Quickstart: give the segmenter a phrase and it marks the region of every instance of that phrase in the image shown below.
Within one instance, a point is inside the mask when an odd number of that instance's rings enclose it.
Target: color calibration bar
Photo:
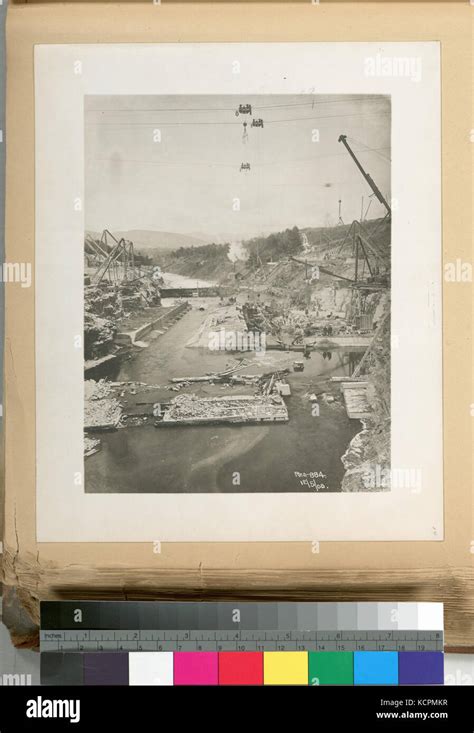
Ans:
[[[99,685],[367,685],[375,684],[396,685],[443,684],[443,604],[413,603],[177,602],[42,602],[40,639],[42,684]]]
[[[123,686],[244,685],[262,686],[275,685],[442,685],[444,681],[443,652],[370,652],[149,652],[127,653],[115,652],[103,653],[47,652],[41,654],[41,685],[119,685]]]

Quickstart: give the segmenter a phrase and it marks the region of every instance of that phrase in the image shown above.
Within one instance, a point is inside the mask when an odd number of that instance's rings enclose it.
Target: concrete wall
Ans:
[[[162,327],[166,327],[177,318],[184,314],[190,306],[185,302],[164,310],[158,317],[151,321],[145,323],[137,329],[127,332],[118,333],[115,338],[115,342],[122,345],[132,345],[153,330]]]

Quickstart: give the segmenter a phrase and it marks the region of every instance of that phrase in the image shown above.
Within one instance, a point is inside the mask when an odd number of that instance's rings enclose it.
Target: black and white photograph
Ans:
[[[86,95],[84,99],[84,489],[86,493],[311,493],[391,491],[391,423],[391,97],[383,94],[254,94]]]

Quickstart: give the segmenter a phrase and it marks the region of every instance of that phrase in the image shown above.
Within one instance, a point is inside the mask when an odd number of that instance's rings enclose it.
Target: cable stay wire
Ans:
[[[368,103],[379,103],[385,100],[384,95],[373,95],[367,98],[366,96],[353,97],[346,99],[324,100],[319,101],[316,99],[307,102],[267,105],[252,105],[252,109],[260,110],[267,109],[274,109],[289,108],[311,106],[311,107],[329,104],[361,102]],[[236,107],[226,107],[222,108],[212,107],[206,107],[198,108],[188,107],[184,108],[177,107],[173,108],[123,109],[88,109],[87,112],[114,113],[129,113],[134,114],[138,113],[159,112],[235,112]]]
[[[200,121],[160,121],[138,122],[134,121],[114,122],[105,122],[86,120],[85,125],[104,126],[127,126],[131,127],[138,126],[155,126],[159,127],[170,126],[215,126],[222,125],[242,127],[242,122],[226,122],[214,121],[210,122]],[[318,121],[324,119],[328,119],[356,117],[366,117],[373,116],[372,113],[352,113],[346,114],[327,115],[315,117],[290,118],[279,120],[266,120],[265,125],[306,121]],[[377,116],[389,114],[387,112],[378,112]]]
[[[361,141],[353,137],[347,136],[349,140],[350,140],[358,145],[362,145],[365,150],[375,152],[379,155],[380,158],[387,162],[391,162],[391,158],[382,154],[378,151],[385,149],[390,149],[388,148],[371,148]],[[360,153],[362,151],[355,151]]]
[[[182,162],[172,161],[158,161],[138,159],[126,159],[124,158],[116,159],[108,157],[96,157],[91,160],[98,161],[121,163],[135,163],[149,165],[156,167],[169,166],[182,166],[186,167],[193,166],[206,166],[215,167],[236,168],[236,164],[205,161]],[[255,163],[253,164],[261,167],[282,166],[294,163],[316,163],[322,158],[346,156],[345,152],[340,153],[324,154],[316,157],[308,158],[290,159],[278,161]],[[386,150],[390,148],[386,148],[363,150],[354,151],[359,154],[367,152],[376,152],[379,150]]]

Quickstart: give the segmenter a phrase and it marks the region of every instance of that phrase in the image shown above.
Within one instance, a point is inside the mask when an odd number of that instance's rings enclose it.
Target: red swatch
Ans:
[[[263,685],[263,653],[257,652],[219,652],[219,685]]]

